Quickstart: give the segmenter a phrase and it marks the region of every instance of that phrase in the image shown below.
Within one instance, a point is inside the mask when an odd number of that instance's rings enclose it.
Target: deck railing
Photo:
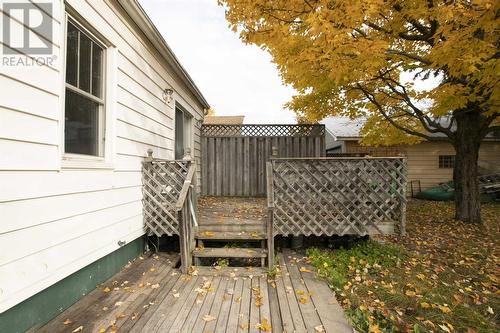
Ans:
[[[267,164],[268,203],[270,214],[270,222],[274,235],[307,235],[325,236],[350,234],[363,235],[378,233],[392,233],[398,224],[400,233],[405,234],[406,183],[407,179],[405,158],[305,158],[286,159],[274,158]]]
[[[195,246],[194,230],[197,223],[196,220],[196,214],[194,204],[196,200],[195,195],[194,186],[196,167],[195,163],[191,163],[187,175],[175,206],[179,223],[180,254],[181,256],[181,270],[184,274],[192,265],[192,251]]]
[[[195,204],[196,200],[194,188],[195,184],[196,164],[191,160],[168,160],[153,158],[152,152],[148,150],[148,157],[144,160],[142,169],[143,197],[143,211],[145,231],[148,236],[179,235],[181,254],[181,269],[184,273],[191,265],[191,251],[194,245],[194,227],[196,223]]]

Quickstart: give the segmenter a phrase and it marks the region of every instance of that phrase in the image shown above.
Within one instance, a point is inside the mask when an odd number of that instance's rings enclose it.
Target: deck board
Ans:
[[[325,332],[351,333],[352,329],[347,323],[343,316],[342,310],[326,283],[316,278],[314,272],[301,255],[288,251],[278,254],[281,272],[274,283],[268,281],[267,276],[262,274],[228,275],[219,275],[213,270],[199,271],[197,275],[183,275],[173,265],[174,260],[162,254],[155,259],[151,256],[134,262],[128,267],[101,285],[49,323],[34,331],[39,332],[70,332],[78,327],[83,326],[82,332],[98,332],[103,328],[107,331],[151,333],[162,332],[182,333],[225,332],[263,332],[255,326],[265,319],[272,327],[272,332],[285,333],[317,332],[317,328],[324,327]],[[108,285],[113,285],[113,281],[118,281],[119,290],[106,293],[102,289]],[[297,290],[303,291],[308,302],[301,304]],[[200,288],[206,285],[206,281],[211,283],[206,293],[200,293]],[[262,294],[262,304],[257,306],[255,297]],[[67,326],[62,323],[68,318],[73,322]],[[214,320],[207,321],[206,315],[214,316]],[[129,290],[124,290],[125,286],[130,286]],[[119,306],[115,306],[116,302],[121,302]],[[103,307],[109,308],[104,312]]]

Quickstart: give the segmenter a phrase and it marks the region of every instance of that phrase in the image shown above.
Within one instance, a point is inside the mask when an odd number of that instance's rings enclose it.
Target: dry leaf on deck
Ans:
[[[83,326],[80,326],[78,327],[71,332],[74,333],[79,332],[83,330]]]
[[[326,332],[323,326],[324,325],[317,325],[319,326],[315,326],[314,328],[316,332],[321,333]]]
[[[261,323],[257,323],[254,327],[262,331],[266,332],[270,332],[272,331],[272,327],[269,324],[267,319],[262,319]]]
[[[66,319],[63,323],[64,325],[68,325],[72,323],[73,322],[69,319]]]
[[[212,321],[216,319],[217,318],[211,315],[206,314],[206,315],[203,316],[203,320],[207,322],[208,322]]]

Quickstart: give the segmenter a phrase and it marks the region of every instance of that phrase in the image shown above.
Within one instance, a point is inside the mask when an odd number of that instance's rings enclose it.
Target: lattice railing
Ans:
[[[172,161],[153,159],[149,159],[143,162],[142,183],[143,181],[143,204],[144,222],[147,234],[159,236],[179,234],[179,224],[176,204],[188,173],[191,161]]]
[[[324,136],[325,132],[325,128],[324,125],[318,124],[297,124],[295,125],[203,125],[201,131],[203,136],[210,137],[230,137],[251,136],[264,137],[281,136],[304,137]]]
[[[319,158],[315,159],[273,159],[268,167],[270,206],[273,212],[274,235],[340,235],[349,234],[366,235],[374,232],[385,233],[383,224],[399,224],[400,232],[405,233],[404,225],[406,200],[405,193],[407,179],[406,172],[406,161],[402,158]]]

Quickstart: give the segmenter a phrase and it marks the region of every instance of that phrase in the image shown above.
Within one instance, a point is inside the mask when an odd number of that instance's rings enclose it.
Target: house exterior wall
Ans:
[[[370,147],[362,146],[356,141],[346,141],[346,153],[367,153],[373,156],[395,156],[402,154],[407,157],[408,171],[409,181],[416,180],[420,180],[421,188],[427,189],[452,179],[453,175],[453,169],[443,169],[438,167],[439,155],[455,155],[455,152],[451,144],[443,141],[425,142],[413,145],[405,145],[385,147]],[[480,165],[487,165],[500,166],[500,142],[484,141],[481,146],[479,156]]]
[[[174,101],[167,105],[162,98],[162,90],[171,86],[174,90],[174,100],[182,105],[193,117],[192,147],[199,169],[200,163],[200,129],[197,120],[203,119],[203,107],[128,16],[115,1],[66,0],[78,18],[112,44],[107,51],[106,88],[106,164],[63,162],[64,92],[65,1],[53,0],[52,20],[54,29],[52,42],[57,60],[53,65],[32,66],[24,68],[0,66],[0,175],[0,314],[6,310],[119,248],[118,241],[131,242],[144,234],[141,199],[141,163],[148,149],[153,149],[155,158],[174,159]]]

